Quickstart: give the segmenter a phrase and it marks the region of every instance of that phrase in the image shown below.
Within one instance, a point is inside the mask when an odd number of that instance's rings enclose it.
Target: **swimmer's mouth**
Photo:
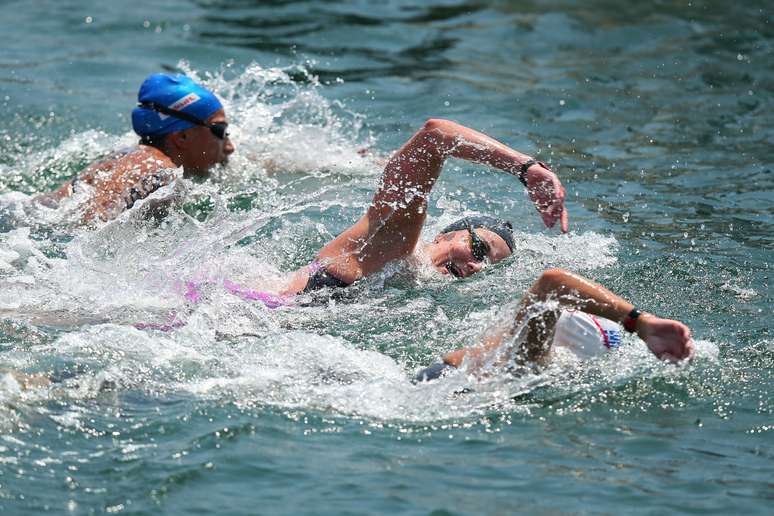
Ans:
[[[465,277],[462,274],[453,263],[449,262],[448,261],[445,265],[446,270],[453,276],[456,278],[461,278]]]

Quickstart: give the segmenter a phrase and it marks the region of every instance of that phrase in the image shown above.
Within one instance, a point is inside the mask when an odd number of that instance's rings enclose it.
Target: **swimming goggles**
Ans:
[[[166,107],[155,102],[142,102],[137,105],[141,108],[152,110],[199,126],[206,127],[211,131],[213,135],[224,141],[228,136],[227,130],[229,125],[224,122],[208,123],[196,117],[184,112]]]
[[[478,236],[470,224],[466,224],[466,228],[470,236],[470,241],[471,253],[474,259],[479,262],[482,262],[488,258],[490,250],[490,247],[487,242]]]
[[[466,227],[470,237],[470,248],[472,257],[478,262],[483,262],[489,258],[490,247],[487,242],[477,235],[472,226],[468,223]],[[457,278],[461,278],[462,275],[458,269],[450,262],[445,265],[448,272]]]

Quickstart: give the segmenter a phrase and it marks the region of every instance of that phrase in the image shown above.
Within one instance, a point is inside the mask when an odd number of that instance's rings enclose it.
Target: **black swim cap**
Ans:
[[[451,224],[442,230],[439,234],[443,234],[455,231],[465,230],[469,226],[474,229],[477,228],[483,228],[493,232],[502,238],[508,246],[511,253],[513,252],[514,242],[512,231],[512,224],[508,221],[488,216],[472,216],[463,218]]]

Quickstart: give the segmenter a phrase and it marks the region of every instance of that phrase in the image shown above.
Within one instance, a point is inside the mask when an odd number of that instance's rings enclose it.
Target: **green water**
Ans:
[[[556,514],[769,513],[774,497],[774,342],[770,333],[774,198],[774,82],[772,9],[764,2],[457,2],[266,2],[201,0],[157,2],[0,1],[0,284],[0,367],[68,377],[55,387],[18,392],[10,381],[0,381],[0,508],[3,514],[197,514]],[[455,119],[553,164],[567,189],[572,232],[564,237],[543,228],[514,179],[463,162],[449,162],[431,200],[426,237],[464,213],[495,213],[516,221],[516,256],[469,280],[452,284],[429,273],[391,272],[369,280],[336,305],[272,311],[240,300],[214,286],[224,277],[254,285],[268,283],[311,259],[320,245],[349,225],[366,207],[381,170],[360,148],[384,157],[431,116]],[[414,371],[442,353],[476,340],[547,266],[574,269],[600,281],[649,311],[686,321],[697,339],[697,359],[682,368],[659,363],[633,338],[622,351],[585,364],[560,364],[536,378],[451,379],[419,387],[407,382]],[[27,195],[52,189],[105,152],[134,142],[128,119],[139,83],[151,72],[178,69],[195,74],[224,98],[238,149],[231,164],[211,181],[169,193],[182,201],[162,223],[130,214],[92,230],[76,225],[78,210],[47,211],[30,205]],[[163,322],[171,311],[183,315],[188,325],[171,333],[136,330],[137,321]],[[188,307],[178,287],[182,278],[206,283],[202,305]]]

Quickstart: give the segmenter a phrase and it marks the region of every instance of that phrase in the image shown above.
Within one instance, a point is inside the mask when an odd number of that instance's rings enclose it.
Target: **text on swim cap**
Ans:
[[[176,101],[167,107],[179,111],[201,99],[196,93],[190,93]],[[163,120],[169,116],[159,113],[160,118]]]

